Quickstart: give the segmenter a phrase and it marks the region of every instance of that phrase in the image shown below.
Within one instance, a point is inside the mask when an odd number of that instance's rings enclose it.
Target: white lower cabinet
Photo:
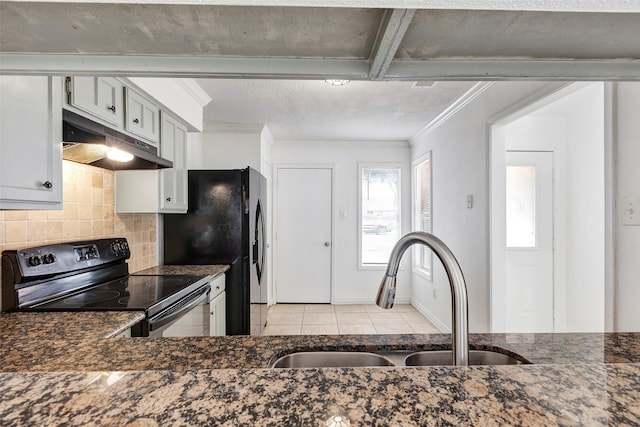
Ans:
[[[126,330],[115,336],[114,338],[131,338],[131,329],[126,329]]]
[[[0,76],[0,209],[62,209],[62,163],[61,152],[62,130],[62,79],[58,77],[34,76]]]
[[[210,336],[222,336],[226,335],[226,303],[225,280],[225,274],[220,274],[211,282],[210,311]]]

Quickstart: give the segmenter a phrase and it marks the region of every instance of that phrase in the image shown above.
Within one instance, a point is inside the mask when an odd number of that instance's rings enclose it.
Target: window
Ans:
[[[536,168],[533,166],[507,166],[506,171],[506,233],[507,247],[514,248],[532,248],[536,246]]]
[[[415,230],[431,233],[432,231],[431,189],[431,157],[429,152],[427,155],[416,162],[414,167],[415,203],[414,223]],[[416,269],[424,274],[431,279],[432,259],[432,251],[424,245],[420,245],[416,247],[415,265]]]
[[[388,263],[390,252],[401,235],[401,167],[396,165],[359,165],[360,185],[359,258],[359,267],[383,267]]]

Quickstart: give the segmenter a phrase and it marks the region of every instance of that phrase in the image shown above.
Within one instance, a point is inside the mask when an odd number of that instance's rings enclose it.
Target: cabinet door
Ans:
[[[0,76],[0,209],[62,209],[62,164],[61,153],[62,127],[62,81],[60,77],[33,76]]]
[[[69,78],[67,87],[68,101],[71,105],[98,117],[121,128],[123,127],[124,117],[124,104],[123,91],[124,85],[117,79],[110,77],[80,77],[77,76]]]
[[[210,336],[222,336],[226,335],[226,318],[225,320],[226,312],[226,292],[222,292],[211,301],[210,306]]]
[[[157,144],[160,138],[160,109],[150,101],[129,88],[125,88],[126,98],[125,129],[132,133],[141,137],[153,143]]]
[[[226,294],[225,290],[226,282],[226,278],[224,274],[220,274],[211,281],[211,294],[212,298],[209,305],[210,309],[210,336],[222,336],[226,335]]]
[[[160,199],[159,203],[161,212],[186,212],[187,208],[187,177],[186,154],[187,128],[171,116],[163,112],[162,117],[161,140],[161,156],[169,160],[173,161],[173,168],[169,169],[162,169],[160,172]]]

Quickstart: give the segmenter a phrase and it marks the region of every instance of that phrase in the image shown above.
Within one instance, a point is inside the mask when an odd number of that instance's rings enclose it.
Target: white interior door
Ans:
[[[278,168],[276,182],[276,216],[276,300],[280,303],[331,303],[332,217],[332,170],[328,168]]]
[[[554,328],[553,231],[553,152],[518,152],[508,151],[506,157],[506,332],[552,332]]]

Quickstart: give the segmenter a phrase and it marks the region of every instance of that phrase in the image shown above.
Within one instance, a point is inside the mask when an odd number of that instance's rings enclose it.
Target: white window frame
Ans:
[[[412,208],[413,216],[412,221],[414,226],[414,230],[432,233],[433,227],[433,167],[431,150],[412,163]],[[430,210],[429,214],[430,220],[430,225],[429,230],[423,230],[421,216],[420,204],[418,203],[419,197],[419,192],[418,171],[425,163],[429,163],[429,183],[430,189],[428,197]],[[433,258],[433,251],[424,245],[415,245],[413,256],[414,261],[413,268],[414,272],[432,282]],[[429,266],[422,265],[423,254],[426,251]]]
[[[403,186],[402,182],[403,168],[401,164],[397,163],[378,163],[358,163],[358,173],[357,177],[358,181],[358,226],[357,231],[358,253],[358,270],[385,270],[388,262],[377,264],[363,264],[362,259],[362,230],[363,226],[362,209],[362,173],[363,169],[377,168],[380,169],[397,169],[399,173],[399,201],[398,206],[399,226],[400,236],[402,236],[403,225],[402,216],[402,190]]]

